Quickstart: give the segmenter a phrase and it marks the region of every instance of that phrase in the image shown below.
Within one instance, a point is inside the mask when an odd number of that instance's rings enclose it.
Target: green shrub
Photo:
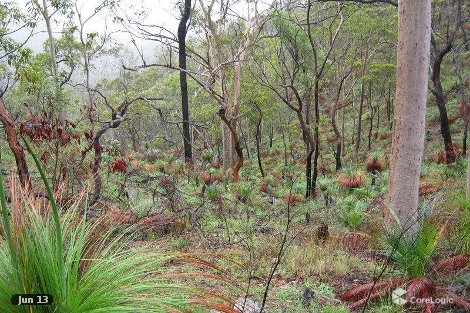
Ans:
[[[45,208],[37,207],[38,203],[34,197],[25,193],[20,194],[16,197],[21,200],[10,213],[11,221],[9,217],[2,179],[0,174],[0,198],[1,202],[4,238],[0,239],[0,310],[5,313],[41,313],[58,312],[62,313],[111,312],[173,312],[189,307],[197,311],[198,307],[191,299],[191,295],[201,294],[191,288],[169,283],[166,277],[170,273],[168,263],[174,257],[144,248],[129,248],[129,242],[124,233],[113,238],[113,230],[103,231],[98,224],[90,224],[86,222],[85,215],[79,216],[77,206],[73,206],[61,216],[50,186],[36,156],[32,152],[26,141],[25,143],[39,170],[51,204]],[[19,293],[36,294],[51,294],[54,300],[52,305],[31,307],[11,305],[11,295]]]
[[[355,205],[350,204],[346,206],[343,206],[342,216],[341,217],[344,222],[351,230],[355,231],[361,226],[364,221],[366,214],[364,210],[367,208],[367,203],[361,202],[360,201],[355,203]]]
[[[399,237],[400,238],[395,237],[390,243],[392,250],[392,255],[395,262],[406,275],[410,277],[420,277],[424,275],[427,268],[434,253],[438,238],[438,234],[437,227],[430,223],[425,223],[416,238],[414,239]]]
[[[202,157],[202,160],[208,163],[210,163],[212,162],[214,157],[214,153],[213,150],[209,149],[206,149],[202,154],[201,159]]]
[[[454,242],[456,242],[459,250],[463,253],[470,253],[470,196],[457,194],[454,195],[456,204],[462,207],[459,220],[454,233]]]

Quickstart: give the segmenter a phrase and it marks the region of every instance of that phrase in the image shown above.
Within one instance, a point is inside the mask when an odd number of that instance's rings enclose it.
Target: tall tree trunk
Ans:
[[[372,82],[369,82],[369,99],[368,99],[370,111],[370,120],[368,136],[368,151],[372,150],[371,149],[371,140],[373,127],[373,123],[375,110],[372,104]]]
[[[336,117],[340,101],[343,84],[346,79],[350,74],[350,72],[343,76],[339,85],[336,98],[331,117],[331,122],[334,133],[335,133],[336,149],[335,155],[336,171],[340,170],[342,166],[341,158],[342,154],[342,147],[344,128],[344,108],[343,106],[342,127],[341,133],[338,128],[336,121]]]
[[[10,149],[14,155],[19,177],[20,183],[24,188],[30,188],[30,176],[28,168],[26,161],[24,150],[18,140],[18,134],[16,128],[15,122],[11,116],[7,111],[5,107],[2,99],[0,97],[0,121],[5,128],[5,132],[7,141]]]
[[[345,153],[345,135],[344,137],[345,131],[345,108],[344,105],[341,111],[341,120],[342,118],[341,125],[341,132],[342,136],[341,141],[342,146],[341,151],[342,149],[342,154],[343,158],[346,154]]]
[[[274,127],[275,126],[271,125],[270,130],[269,145],[270,150],[271,149],[273,145],[274,133]]]
[[[242,166],[243,166],[244,158],[238,135],[236,129],[232,126],[231,122],[227,119],[226,114],[226,110],[223,106],[219,110],[218,114],[221,118],[222,122],[227,126],[231,134],[231,138],[234,143],[235,147],[235,150],[238,158],[237,161],[233,167],[232,178],[232,182],[237,182],[239,178],[239,171]]]
[[[470,153],[468,153],[467,156],[467,195],[470,195]]]
[[[43,7],[41,11],[42,14],[45,21],[48,35],[49,42],[49,46],[51,58],[51,64],[53,72],[54,78],[56,81],[58,78],[58,70],[56,58],[55,45],[50,20],[51,16],[49,15],[46,0],[43,0]]]
[[[358,118],[357,129],[357,133],[355,151],[355,156],[357,160],[358,156],[361,141],[362,121],[363,108],[364,100],[364,78],[362,78],[361,85],[361,89],[360,100]],[[364,74],[361,75],[364,76]]]
[[[311,196],[315,197],[316,183],[318,175],[318,169],[319,147],[320,147],[319,142],[320,139],[319,132],[320,113],[319,108],[319,82],[317,77],[315,81],[314,88],[314,112],[315,116],[314,137],[314,145],[313,166],[313,170],[311,186]]]
[[[434,86],[433,92],[436,98],[436,103],[439,111],[440,119],[440,124],[441,134],[444,142],[444,146],[446,158],[446,163],[450,164],[451,163],[455,162],[456,156],[455,150],[453,146],[449,124],[448,116],[446,108],[446,101],[441,82],[440,74],[441,70],[441,66],[444,56],[451,51],[453,45],[449,43],[444,49],[439,51],[434,40],[433,41],[433,45],[436,52],[433,62],[432,71],[432,79]]]
[[[256,138],[257,158],[258,164],[262,177],[265,177],[265,174],[262,166],[262,162],[260,154],[260,150],[261,132],[261,125],[263,116],[262,113],[261,109],[256,104],[256,107],[259,112],[260,116],[257,124],[256,133]]]
[[[243,50],[240,55],[239,53],[233,66],[234,74],[234,99],[232,107],[232,113],[231,111],[232,116],[231,121],[232,126],[236,131],[237,127],[237,122],[239,113],[239,109],[241,98],[241,66],[244,56]],[[231,160],[232,158],[232,164],[233,166],[236,159],[236,151],[232,149],[231,151],[232,155]],[[232,136],[232,146],[235,147],[235,143]]]
[[[183,130],[184,152],[185,162],[189,163],[193,163],[192,154],[191,139],[189,119],[189,105],[187,81],[187,75],[185,71],[187,68],[186,44],[187,24],[190,17],[191,5],[191,0],[184,0],[184,6],[181,11],[182,15],[179,23],[178,30],[179,61],[180,73],[181,104],[183,121]]]
[[[351,144],[354,145],[355,143],[355,136],[356,124],[356,120],[357,119],[353,118],[353,123],[351,139]],[[351,111],[354,112],[354,86],[351,91]]]
[[[387,109],[387,119],[390,129],[392,128],[391,116],[392,110],[392,106],[391,89],[391,84],[389,84],[388,89]]]
[[[397,222],[402,231],[411,230],[408,236],[414,237],[418,230],[419,179],[424,146],[426,104],[428,85],[428,72],[430,60],[431,12],[431,0],[413,1],[399,0],[398,8],[399,12],[396,89],[392,146],[388,183],[387,204],[390,214],[389,222]]]
[[[462,156],[466,156],[467,152],[467,144],[468,130],[468,126],[469,122],[470,121],[466,120],[464,122],[463,134],[462,141]]]
[[[380,106],[378,105],[376,109],[377,114],[376,131],[374,135],[374,139],[377,140],[379,131],[380,131]]]

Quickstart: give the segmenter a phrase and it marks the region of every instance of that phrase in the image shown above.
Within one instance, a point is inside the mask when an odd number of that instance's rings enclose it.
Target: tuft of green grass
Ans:
[[[436,226],[429,222],[424,224],[415,239],[403,238],[396,238],[389,243],[395,246],[395,251],[393,251],[393,258],[395,262],[406,275],[410,277],[420,277],[424,275],[427,268],[434,253],[438,239],[438,231]]]
[[[470,253],[470,196],[465,194],[457,194],[453,195],[455,203],[461,207],[462,209],[460,213],[460,217],[453,236],[454,240],[457,244],[458,250],[462,253]]]
[[[341,217],[344,222],[352,231],[356,231],[363,223],[365,218],[366,218],[366,214],[364,210],[366,209],[368,205],[364,202],[359,201],[354,204],[356,205],[349,206],[345,206],[342,208],[343,210]]]
[[[114,236],[112,229],[104,230],[99,223],[90,224],[85,219],[85,215],[79,216],[78,204],[69,208],[63,215],[54,200],[54,195],[38,160],[27,143],[27,149],[32,155],[39,170],[49,198],[49,204],[43,209],[33,196],[20,188],[14,189],[20,193],[16,198],[21,199],[16,208],[10,212],[10,220],[2,182],[2,177],[0,173],[0,196],[2,211],[3,229],[6,238],[0,238],[0,305],[2,313],[89,313],[114,312],[118,313],[135,312],[178,312],[188,310],[189,306],[193,312],[198,312],[203,306],[196,303],[210,303],[211,299],[204,291],[170,282],[178,277],[169,266],[169,262],[177,257],[163,254],[155,250],[148,250],[144,247],[138,248],[131,248],[129,232]],[[18,293],[37,294],[49,294],[53,296],[54,301],[51,305],[29,307],[12,305],[10,301],[13,295]]]

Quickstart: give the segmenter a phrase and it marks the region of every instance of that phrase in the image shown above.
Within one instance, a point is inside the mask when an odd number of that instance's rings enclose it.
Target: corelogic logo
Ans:
[[[392,292],[392,302],[393,302],[398,305],[403,305],[407,303],[408,302],[406,299],[402,298],[406,295],[407,291],[399,287]]]
[[[425,298],[411,297],[409,301],[405,299],[405,294],[406,296],[407,291],[399,287],[392,292],[392,302],[398,305],[402,306],[406,304],[406,303],[417,304],[452,304],[454,303],[454,300],[449,298],[435,298],[431,297],[429,298]]]

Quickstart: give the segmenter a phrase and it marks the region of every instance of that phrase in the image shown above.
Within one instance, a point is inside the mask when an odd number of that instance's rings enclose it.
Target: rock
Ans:
[[[262,310],[261,304],[260,304],[253,300],[248,298],[242,297],[240,297],[235,301],[234,308],[240,310],[240,312],[245,313],[267,313],[266,310]]]

